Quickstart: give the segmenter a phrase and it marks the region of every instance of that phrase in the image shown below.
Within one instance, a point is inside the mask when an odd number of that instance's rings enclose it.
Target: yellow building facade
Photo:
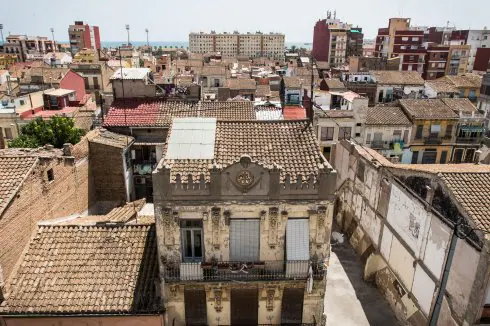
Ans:
[[[0,54],[0,69],[7,69],[13,64],[20,61],[20,58],[15,54]]]

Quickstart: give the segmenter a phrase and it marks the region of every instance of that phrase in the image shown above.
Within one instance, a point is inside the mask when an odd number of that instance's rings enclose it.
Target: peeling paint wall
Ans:
[[[334,166],[337,171],[337,180],[338,194],[336,221],[346,234],[352,246],[366,264],[365,271],[365,279],[374,279],[379,289],[387,299],[398,318],[405,323],[412,325],[425,325],[430,318],[437,296],[452,232],[452,225],[437,214],[424,202],[407,189],[388,172],[376,162],[363,157],[354,145],[343,142],[336,146]],[[476,279],[485,286],[489,275],[488,264],[476,249],[465,241],[458,240],[440,317],[446,324],[439,322],[440,325],[466,325],[474,322],[475,311],[482,311],[478,307],[479,303],[472,303],[470,299],[485,300],[485,291],[474,287]]]

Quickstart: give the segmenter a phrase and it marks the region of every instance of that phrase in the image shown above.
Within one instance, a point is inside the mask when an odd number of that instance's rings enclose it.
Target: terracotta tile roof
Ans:
[[[448,106],[440,99],[401,99],[400,103],[408,112],[409,116],[413,117],[415,119],[458,119],[458,115]]]
[[[285,106],[283,111],[284,119],[287,120],[297,120],[306,119],[306,109],[301,106]]]
[[[208,102],[204,101],[197,103],[178,101],[172,101],[125,99],[127,100],[116,100],[113,104],[105,118],[104,127],[126,126],[141,127],[158,127],[167,128],[171,125],[172,117],[215,117],[219,120],[255,120],[255,116],[253,108],[253,103],[249,101],[222,101]]]
[[[263,97],[270,96],[271,94],[271,92],[270,85],[257,85],[256,87],[255,96],[260,98]]]
[[[0,214],[2,213],[18,190],[31,169],[36,163],[38,159],[34,156],[8,156],[8,152],[1,154],[0,159]]]
[[[291,77],[286,77],[283,77],[285,87],[290,88],[300,88],[302,83],[300,78],[295,76]]]
[[[441,100],[455,112],[458,113],[460,110],[465,113],[470,113],[477,112],[477,110],[475,106],[471,102],[468,98],[442,98]]]
[[[436,92],[439,93],[459,93],[459,91],[457,87],[452,83],[448,80],[444,78],[440,78],[435,80],[426,81],[426,85]]]
[[[441,173],[440,176],[442,180],[468,215],[474,222],[477,228],[484,229],[490,231],[490,171],[485,173]]]
[[[7,286],[6,300],[2,303],[1,310],[5,314],[88,314],[123,314],[156,313],[158,309],[155,286],[158,279],[158,268],[155,225],[126,225],[124,226],[39,226],[37,232],[31,241],[17,271]]]
[[[19,62],[15,63],[9,67],[9,71],[11,76],[14,78],[21,78],[23,72],[25,73],[31,69],[32,68],[36,67],[40,67],[44,63],[41,61],[32,61],[28,62]]]
[[[25,78],[20,81],[22,83],[30,83],[33,77],[42,77],[45,83],[51,83],[49,82],[59,83],[64,77],[70,69],[68,68],[62,68],[40,67],[33,67],[26,73]]]
[[[354,118],[354,112],[351,110],[325,110],[315,109],[315,114],[320,118],[324,117],[333,118]]]
[[[373,107],[369,107],[367,111],[365,125],[400,125],[409,126],[412,124],[402,109],[398,107],[382,106],[377,106]]]
[[[424,86],[424,81],[418,72],[412,71],[372,71],[371,73],[375,78],[378,84],[393,85],[419,85]]]
[[[338,80],[340,79],[332,78],[327,78],[325,79],[324,79],[330,91],[331,90],[340,89],[344,89],[346,88],[342,81]]]
[[[444,173],[490,173],[490,165],[480,164],[475,164],[463,163],[461,164],[395,164],[392,166],[396,166],[397,169],[411,170],[429,173],[435,174]]]
[[[71,220],[55,221],[48,221],[40,223],[43,225],[72,225],[70,226],[79,225],[95,225],[98,223],[127,223],[136,219],[138,212],[142,209],[146,202],[145,198],[136,201],[127,203],[124,206],[115,208],[105,215],[93,215],[85,216],[77,218]],[[138,224],[149,224],[147,223],[141,223],[138,217]]]
[[[225,76],[226,74],[226,68],[223,66],[215,65],[217,66],[211,65],[207,65],[203,67],[202,68],[201,75],[204,76]]]
[[[159,119],[161,102],[152,100],[126,99],[124,100],[118,100],[114,101],[104,120],[104,126],[110,127],[113,126],[134,126],[132,127],[141,126],[162,126],[157,123]]]
[[[257,86],[256,87],[256,82],[254,79],[242,78],[232,78],[234,79],[229,79],[226,81],[229,88],[235,90],[255,90]]]
[[[171,166],[171,177],[175,181],[176,174],[186,175],[191,174],[196,181],[201,173],[209,182],[209,164],[215,163],[224,167],[238,161],[242,155],[249,155],[255,161],[268,165],[276,164],[282,166],[281,175],[282,180],[289,173],[293,182],[295,182],[297,174],[302,174],[304,179],[310,174],[317,175],[319,164],[326,162],[320,154],[318,144],[311,125],[304,131],[307,124],[307,120],[297,121],[287,121],[279,120],[277,121],[218,121],[216,127],[216,135],[214,153],[214,160],[165,160],[165,164]]]
[[[96,143],[110,146],[120,148],[125,148],[134,141],[134,138],[129,136],[119,134],[108,131],[104,129],[99,129],[95,136],[90,138],[89,141],[92,143]]]
[[[63,109],[57,110],[44,110],[38,111],[33,114],[27,114],[23,116],[24,121],[25,120],[32,120],[37,118],[48,119],[49,119],[55,116],[61,116],[74,117],[77,112],[79,111],[79,107],[64,107]]]
[[[464,74],[466,75],[449,76],[445,76],[440,78],[444,78],[450,81],[455,87],[462,88],[480,88],[482,83],[482,77],[478,75],[474,74]]]
[[[247,101],[227,101],[219,102],[221,101],[208,102],[204,101],[199,104],[201,104],[200,111],[198,116],[203,117],[216,117],[218,121],[241,120],[255,120],[255,112],[253,106],[253,102]]]

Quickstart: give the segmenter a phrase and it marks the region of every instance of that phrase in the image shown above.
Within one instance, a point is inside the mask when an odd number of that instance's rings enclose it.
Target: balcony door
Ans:
[[[231,305],[230,309],[231,321],[231,325],[241,325],[245,326],[256,325],[258,324],[258,289],[231,289]]]
[[[281,310],[281,324],[290,325],[300,325],[302,322],[302,318],[304,295],[304,288],[284,288],[282,299]]]
[[[186,326],[206,326],[207,324],[206,297],[206,294],[204,288],[200,289],[187,289],[187,287],[184,291],[185,311]]]
[[[306,277],[308,273],[310,255],[309,248],[309,220],[305,218],[306,219],[288,219],[286,230],[286,275],[290,277]]]
[[[230,260],[233,261],[250,262],[259,261],[260,225],[260,221],[257,219],[235,219],[230,222]]]
[[[436,162],[437,154],[436,150],[426,150],[428,149],[424,150],[422,158],[422,164],[435,164]]]
[[[203,239],[202,220],[181,220],[181,229],[182,251],[182,257],[184,262],[195,262],[202,261],[203,255]]]

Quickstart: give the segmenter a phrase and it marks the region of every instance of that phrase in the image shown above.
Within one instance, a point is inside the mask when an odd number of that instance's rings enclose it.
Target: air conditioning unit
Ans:
[[[139,185],[143,185],[146,184],[146,179],[143,177],[136,177],[135,180],[135,184]]]

